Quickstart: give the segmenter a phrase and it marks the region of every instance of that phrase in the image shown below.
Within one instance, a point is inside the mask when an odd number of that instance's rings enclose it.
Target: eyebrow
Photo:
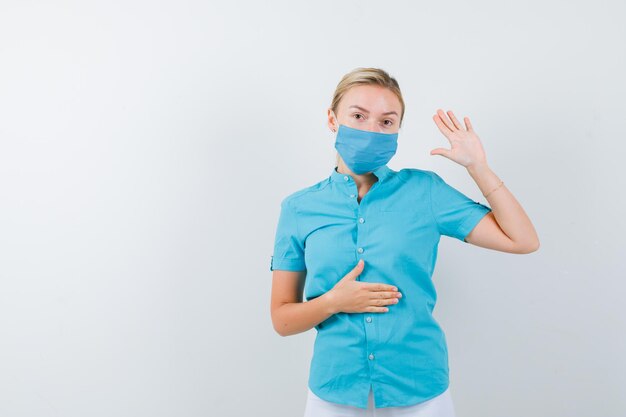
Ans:
[[[369,111],[368,110],[356,105],[352,105],[348,107],[351,108],[353,107],[358,109],[364,112],[369,113]],[[397,112],[393,111],[391,111],[383,113],[383,115],[387,115],[394,114],[397,116],[398,116]]]

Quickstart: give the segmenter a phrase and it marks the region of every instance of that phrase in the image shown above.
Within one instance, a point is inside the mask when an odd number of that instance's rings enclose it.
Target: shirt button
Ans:
[[[364,218],[360,217],[362,218],[359,218],[359,222],[362,223],[364,223]]]
[[[361,247],[357,249],[358,253],[363,253],[364,249],[363,251],[363,247],[362,249]]]
[[[370,360],[373,360],[374,359],[374,355],[372,354],[370,354],[369,357]]]
[[[350,197],[353,198],[357,195],[354,194],[351,194]]]
[[[349,177],[348,176],[344,176],[344,180],[347,181],[348,181]]]
[[[372,318],[371,317],[367,317],[366,320],[369,324],[372,320]]]

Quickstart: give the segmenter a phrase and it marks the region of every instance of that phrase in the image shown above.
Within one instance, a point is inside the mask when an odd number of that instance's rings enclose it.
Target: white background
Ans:
[[[542,247],[530,255],[515,255],[484,249],[443,236],[434,278],[439,296],[435,314],[449,342],[451,390],[458,416],[613,417],[626,415],[626,336],[624,252],[624,98],[626,91],[625,7],[622,1],[542,1],[404,2],[385,1],[235,2],[179,1],[0,1],[0,416],[298,416],[303,413],[314,330],[284,339],[273,331],[269,309],[271,283],[270,260],[281,198],[327,177],[335,163],[334,137],[326,125],[326,112],[339,79],[354,67],[382,67],[399,81],[406,103],[406,115],[391,168],[415,167],[434,171],[471,198],[487,203],[463,166],[428,151],[449,144],[431,119],[438,107],[470,118],[484,146],[490,166],[521,203],[537,229]]]

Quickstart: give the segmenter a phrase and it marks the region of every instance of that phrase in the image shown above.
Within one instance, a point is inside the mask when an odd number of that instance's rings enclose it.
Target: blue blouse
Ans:
[[[357,187],[352,177],[332,170],[330,176],[315,184],[290,194],[282,200],[270,270],[306,271],[304,294],[307,301],[326,293],[362,259],[365,263],[363,271],[357,279],[364,282],[394,284],[402,295],[397,304],[388,305],[389,312],[336,313],[314,327],[317,332],[311,361],[308,386],[318,397],[334,403],[367,408],[370,386],[373,390],[376,408],[414,405],[443,393],[449,385],[448,351],[444,332],[432,315],[436,300],[436,291],[432,279],[440,236],[446,235],[463,241],[476,224],[492,209],[471,199],[448,184],[435,172],[411,168],[395,171],[384,165],[372,172],[378,179],[359,202]]]

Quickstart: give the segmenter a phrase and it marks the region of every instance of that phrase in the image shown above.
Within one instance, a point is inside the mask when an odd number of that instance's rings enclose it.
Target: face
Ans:
[[[358,129],[383,133],[397,133],[399,129],[400,117],[402,110],[401,103],[395,94],[386,88],[375,85],[361,85],[350,88],[344,95],[338,105],[338,110],[335,115],[331,109],[328,109],[328,125],[331,130],[336,132],[340,126],[337,123]]]

